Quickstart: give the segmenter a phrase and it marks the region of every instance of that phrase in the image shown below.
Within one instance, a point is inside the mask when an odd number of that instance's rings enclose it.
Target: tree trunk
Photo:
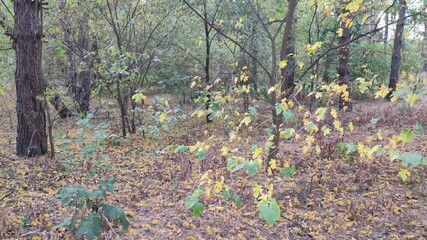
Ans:
[[[206,50],[205,55],[206,53],[205,60],[205,82],[207,87],[209,86],[210,82],[210,57],[211,49],[210,38],[210,34],[211,28],[209,28],[209,25],[207,21],[208,18],[207,13],[207,0],[205,0],[204,3],[204,17],[206,21],[204,21],[205,37],[205,44]],[[212,121],[211,116],[212,116],[210,112],[209,114],[211,99],[211,92],[209,88],[206,93],[207,101],[205,106],[207,114],[206,117],[207,123],[213,122]]]
[[[16,147],[17,155],[22,156],[26,155],[30,156],[43,155],[47,153],[47,143],[46,126],[45,107],[43,97],[45,90],[45,86],[42,80],[41,71],[42,41],[41,0],[32,1],[26,0],[14,0],[14,13],[15,11],[13,38],[16,52],[16,68],[15,77],[17,100],[16,110],[18,123],[17,128],[17,140]]]
[[[401,53],[403,46],[403,34],[405,22],[405,18],[407,7],[406,0],[399,0],[399,10],[398,21],[396,27],[391,63],[391,71],[390,69],[389,87],[390,91],[385,98],[390,99],[393,93],[396,89],[396,85],[399,79],[399,75],[401,60]]]
[[[351,58],[350,49],[350,43],[338,49],[339,59],[339,68],[338,72],[339,76],[339,84],[347,86],[346,90],[349,98],[351,95],[351,75],[350,56]],[[352,19],[351,13],[343,8],[342,12],[343,18],[341,22],[341,28],[343,33],[339,40],[339,45],[343,45],[351,40],[351,31],[347,24],[346,20]],[[339,111],[352,111],[352,104],[351,99],[346,99],[345,94],[341,93],[339,100]]]
[[[426,72],[427,72],[427,18],[424,22],[424,26],[425,28],[424,32],[423,47],[423,71]]]
[[[294,81],[296,68],[295,55],[295,38],[296,28],[291,26],[296,22],[296,17],[294,17],[297,3],[297,0],[288,0],[288,11],[286,19],[286,25],[285,30],[283,34],[281,48],[280,57],[280,61],[287,61],[287,65],[281,69],[281,80],[282,82],[280,92],[281,90],[281,98],[284,99],[289,97],[292,93],[295,85]]]
[[[272,130],[273,135],[272,146],[270,146],[269,151],[267,158],[267,170],[269,169],[271,160],[276,158],[277,153],[279,148],[280,138],[280,126],[283,120],[282,116],[277,113],[275,106],[277,102],[277,92],[273,91],[270,95],[270,103],[272,110],[271,114],[272,112],[273,131]],[[289,38],[291,34],[293,20],[297,2],[297,0],[290,0],[289,2],[284,33],[282,40],[280,59],[282,60],[286,59],[288,46],[287,48]],[[270,87],[274,87],[276,84],[276,68],[277,66],[276,61],[275,39],[270,39],[272,43],[272,68],[271,75],[269,83]],[[282,74],[286,74],[283,71]]]

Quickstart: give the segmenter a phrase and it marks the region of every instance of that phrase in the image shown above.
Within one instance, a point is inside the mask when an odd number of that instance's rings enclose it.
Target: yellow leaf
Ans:
[[[205,196],[208,201],[211,197],[211,192],[210,188],[206,188],[205,191]]]
[[[253,155],[253,157],[254,159],[260,156],[263,152],[263,148],[261,147],[260,147],[256,149]]]
[[[287,65],[287,60],[282,60],[279,62],[279,66],[281,70],[282,69],[286,67]]]
[[[375,95],[375,99],[379,98],[379,97],[383,98],[389,93],[389,89],[382,84],[378,90],[377,91]]]
[[[221,191],[223,187],[224,181],[224,176],[221,176],[221,180],[216,183],[214,190],[215,194],[216,193],[222,192]]]
[[[337,131],[338,130],[341,128],[341,122],[338,120],[334,120],[333,125]]]
[[[194,81],[191,83],[191,88],[194,88],[195,87],[197,83]]]
[[[335,109],[331,109],[330,114],[331,112],[331,116],[335,119],[337,118],[337,111]]]
[[[271,183],[268,188],[268,194],[271,198],[273,195],[273,191],[274,187],[272,183]]]
[[[242,120],[241,124],[244,123],[247,127],[251,122],[252,120],[250,116],[247,116]]]
[[[336,32],[338,37],[342,37],[343,35],[343,29],[342,28],[338,28]]]
[[[325,9],[325,14],[328,15],[332,12],[332,8],[330,6],[326,6]]]
[[[350,122],[348,126],[351,133],[352,132],[354,131],[354,127],[353,122]]]
[[[357,12],[360,8],[360,6],[363,0],[353,0],[355,1],[351,1],[346,5],[345,9],[351,11],[349,12],[353,13]]]
[[[166,113],[162,113],[161,115],[160,113],[159,119],[161,123],[164,121],[167,115]]]
[[[409,106],[413,106],[416,102],[420,100],[420,97],[416,94],[411,93],[409,94],[408,95],[405,100],[407,102],[411,105]]]
[[[270,167],[269,165],[270,169],[272,169],[273,170],[277,168],[276,161],[277,160],[273,159],[270,161]]]
[[[258,184],[255,184],[255,187],[253,189],[253,195],[257,200],[258,198],[263,191],[262,187]]]
[[[224,146],[221,151],[223,156],[224,156],[228,155],[229,151],[229,148],[225,146]]]

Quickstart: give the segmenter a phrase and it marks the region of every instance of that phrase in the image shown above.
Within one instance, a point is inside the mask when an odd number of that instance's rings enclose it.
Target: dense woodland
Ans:
[[[0,216],[0,239],[427,239],[427,142],[425,131],[427,124],[427,2],[418,0],[57,0],[0,0]]]

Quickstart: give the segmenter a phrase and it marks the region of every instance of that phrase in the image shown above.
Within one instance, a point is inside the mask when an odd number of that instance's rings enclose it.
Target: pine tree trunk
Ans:
[[[45,90],[45,86],[42,80],[41,69],[42,45],[42,26],[40,14],[41,8],[41,2],[38,0],[33,1],[27,0],[14,0],[14,10],[15,12],[13,38],[16,52],[16,68],[15,77],[17,100],[16,106],[18,123],[17,128],[17,140],[16,147],[17,155],[22,156],[26,155],[30,156],[43,155],[47,153],[47,143],[46,126],[45,107],[43,97]]]
[[[391,63],[391,68],[388,88],[392,90],[387,94],[386,98],[389,99],[391,98],[392,94],[396,89],[396,85],[399,79],[399,74],[401,62],[401,53],[403,46],[403,34],[405,22],[405,18],[407,7],[406,0],[399,0],[399,12],[398,21],[396,27]]]

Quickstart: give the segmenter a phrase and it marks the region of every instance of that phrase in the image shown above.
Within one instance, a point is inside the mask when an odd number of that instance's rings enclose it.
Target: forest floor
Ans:
[[[323,143],[327,155],[320,157],[312,153],[302,154],[303,141],[294,139],[282,141],[277,166],[282,166],[287,163],[296,163],[296,174],[288,180],[276,174],[270,176],[261,170],[253,178],[243,171],[231,173],[226,169],[226,158],[221,155],[221,149],[227,141],[230,149],[238,149],[242,154],[254,144],[263,145],[266,140],[263,123],[251,130],[247,129],[241,132],[242,141],[228,142],[229,130],[221,119],[207,125],[203,119],[192,118],[163,134],[163,141],[160,146],[154,141],[150,141],[137,134],[123,141],[120,146],[109,146],[107,152],[116,166],[108,175],[117,177],[115,193],[111,195],[110,201],[124,208],[134,219],[128,232],[120,236],[120,230],[110,231],[106,237],[116,239],[427,239],[427,169],[415,167],[407,182],[403,183],[398,173],[402,165],[397,161],[391,161],[386,157],[376,157],[371,160],[345,159],[333,151],[336,143],[334,139],[325,139]],[[13,102],[8,107],[4,106],[0,115],[0,239],[70,239],[64,229],[56,227],[67,213],[55,196],[62,187],[80,184],[80,177],[58,170],[56,161],[46,157],[20,158],[14,155],[16,131],[15,114],[11,112],[11,123],[7,111],[13,110]],[[374,139],[379,144],[386,143],[387,136],[399,135],[402,129],[410,129],[417,123],[427,127],[427,105],[425,101],[413,109],[403,109],[382,100],[356,104],[353,113],[345,113],[342,117],[343,122],[354,121],[355,131],[344,142],[372,141],[365,138],[376,134],[380,127],[385,140]],[[240,195],[242,203],[241,209],[232,201],[226,201],[218,194],[213,193],[211,198],[201,197],[205,209],[198,218],[193,217],[192,212],[184,207],[185,200],[197,187],[203,174],[212,169],[213,180],[217,181],[223,176],[231,192]],[[269,227],[264,220],[259,218],[252,190],[255,182],[264,187],[273,184],[275,197],[281,207],[281,217],[273,227]],[[153,154],[170,145],[192,145],[209,138],[210,148],[204,160],[198,160],[189,154]],[[427,156],[427,138],[418,136],[405,148]],[[54,132],[76,130],[75,119],[59,120],[55,125]],[[372,118],[380,118],[375,126],[369,123]],[[111,122],[113,126],[119,123]]]

